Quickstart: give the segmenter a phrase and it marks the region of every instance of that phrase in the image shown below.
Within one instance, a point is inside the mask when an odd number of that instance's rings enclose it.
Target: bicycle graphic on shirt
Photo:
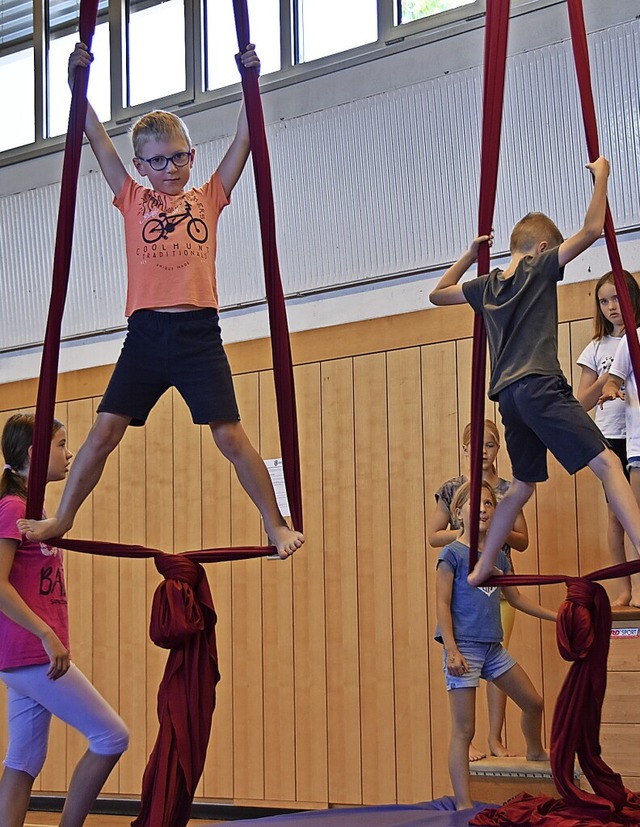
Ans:
[[[151,244],[166,239],[175,229],[177,225],[188,219],[186,230],[190,238],[199,243],[205,243],[208,238],[208,228],[204,221],[192,215],[190,202],[185,200],[185,212],[168,215],[163,212],[159,213],[159,218],[153,218],[146,222],[142,230],[142,237],[145,242]]]

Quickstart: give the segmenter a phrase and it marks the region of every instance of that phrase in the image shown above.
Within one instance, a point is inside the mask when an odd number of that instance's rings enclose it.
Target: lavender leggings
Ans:
[[[128,747],[129,733],[123,721],[77,667],[73,664],[64,676],[54,681],[46,676],[50,664],[41,664],[0,671],[0,677],[8,689],[9,742],[4,763],[6,767],[28,773],[34,778],[38,776],[46,758],[51,717],[54,715],[81,732],[88,739],[90,751],[100,755],[114,755],[123,753]]]

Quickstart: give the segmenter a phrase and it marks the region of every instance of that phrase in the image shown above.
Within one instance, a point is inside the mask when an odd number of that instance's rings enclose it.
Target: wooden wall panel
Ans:
[[[148,591],[148,574],[155,569],[153,562],[122,558],[116,571],[120,584],[119,639],[120,647],[119,672],[114,673],[119,685],[120,713],[130,729],[130,747],[119,763],[120,793],[135,794],[140,789],[140,767],[144,767],[157,731],[156,696],[165,654],[151,643],[148,636],[150,599]],[[157,541],[162,539],[157,530],[163,523],[161,516],[163,508],[162,498],[155,499],[151,493],[159,494],[160,487],[166,488],[166,480],[157,480],[149,487],[150,475],[147,465],[147,442],[153,442],[155,425],[151,424],[145,429],[129,428],[120,446],[117,465],[112,456],[106,470],[117,487],[117,513],[119,517],[119,538],[121,542],[144,545],[148,542],[155,547],[164,548],[162,541],[156,545],[149,537]],[[162,419],[166,404],[163,399],[152,415],[155,420]],[[112,532],[106,524],[97,537],[110,537]],[[164,475],[170,477],[171,464],[167,463]],[[95,491],[94,499],[102,488],[102,481]],[[165,457],[169,451],[165,444]],[[152,672],[151,663],[157,667]]]
[[[263,615],[263,675],[265,772],[265,800],[296,801],[295,766],[295,703],[293,617],[293,559],[287,560],[266,560],[262,565]],[[262,372],[259,377],[260,413],[260,441],[258,446],[264,458],[272,459],[281,457],[275,405],[275,393],[272,372]]]
[[[233,564],[232,575],[233,683],[234,719],[234,796],[242,800],[264,799],[264,703],[268,703],[263,691],[263,667],[262,566],[254,561],[239,561]],[[258,514],[233,474],[232,479],[232,545],[261,544],[262,534]],[[257,375],[242,375],[236,381],[236,393],[245,431],[254,445],[259,447],[259,384]]]
[[[354,387],[355,471],[357,546],[358,611],[360,671],[362,770],[362,800],[383,803],[397,798],[396,769],[396,744],[394,698],[390,523],[389,504],[389,462],[386,359],[384,354],[356,357],[353,365]]]
[[[207,567],[218,618],[219,684],[211,745],[198,796],[241,803],[309,806],[427,800],[450,792],[446,763],[449,711],[442,673],[442,648],[435,641],[434,579],[436,552],[425,541],[437,487],[460,470],[459,434],[468,420],[472,313],[453,307],[294,335],[306,545],[291,561],[249,561]],[[144,429],[129,429],[119,449],[109,459],[99,485],[78,516],[73,534],[151,545],[169,552],[190,548],[262,543],[264,535],[257,511],[205,427],[195,427],[182,400],[172,390],[159,401]],[[122,715],[132,732],[131,747],[104,789],[107,794],[138,795],[144,764],[157,732],[156,693],[167,656],[148,641],[149,606],[160,577],[152,562],[100,559],[67,554],[74,658]],[[607,563],[603,531],[606,508],[599,483],[586,471],[572,478],[551,459],[549,478],[526,507],[531,546],[516,558],[518,572],[583,572]],[[269,350],[263,340],[229,347],[244,429],[264,457],[279,456]],[[615,768],[634,779],[637,740],[621,670],[638,667],[628,641],[612,642],[604,747]],[[509,648],[545,695],[547,729],[555,696],[567,667],[556,652],[554,626],[519,615]],[[67,424],[74,453],[87,434],[109,370],[102,368],[61,377],[58,414]],[[575,358],[589,337],[591,306],[583,285],[560,288],[560,347],[563,369],[576,380]],[[64,790],[83,743],[57,723],[52,732],[50,758],[36,787],[49,791]],[[0,424],[15,410],[33,405],[35,382],[0,386]],[[507,736],[509,748],[522,749],[518,710],[508,705]],[[562,586],[531,590],[546,605],[557,606],[565,595]],[[484,746],[485,696],[478,698],[479,745]],[[50,486],[46,508],[54,512],[62,487]],[[499,472],[508,478],[510,468],[504,447],[499,456]],[[499,419],[493,403],[487,403],[486,416]],[[7,741],[4,722],[0,726],[0,745]]]
[[[322,367],[322,413],[325,582],[327,637],[327,679],[329,800],[341,804],[362,803],[361,746],[361,717],[356,530],[355,502],[353,364],[350,358],[324,363]]]
[[[423,412],[421,350],[416,347],[387,353],[389,455],[393,650],[393,664],[395,687],[395,711],[397,794],[400,803],[427,800],[432,797],[430,734],[430,708],[428,698],[429,672],[427,636],[429,628],[425,587],[427,575],[424,470],[423,461]]]
[[[301,457],[305,544],[304,549],[293,557],[295,708],[295,748],[297,800],[325,804],[329,803],[328,766],[327,667],[327,636],[325,591],[323,587],[325,580],[323,479],[322,407],[321,372],[319,364],[298,366],[295,372],[296,392],[298,408],[300,452]]]
[[[231,613],[232,600],[231,591],[231,563],[219,563],[206,567],[217,617],[216,636],[218,662],[221,678],[216,691],[216,705],[209,748],[204,773],[204,795],[209,798],[231,800],[233,796],[233,659]],[[216,446],[209,428],[200,428],[202,463],[201,497],[202,501],[202,541],[205,548],[229,547],[231,543],[231,481],[232,467]]]
[[[427,527],[435,506],[434,495],[444,481],[459,473],[459,448],[458,444],[459,418],[456,345],[453,341],[422,348],[423,438],[426,515]],[[433,639],[436,628],[435,605],[435,571],[439,550],[429,547],[427,553],[426,584],[429,667],[430,741],[431,747],[432,795],[436,797],[446,794],[450,787],[446,759],[449,737],[449,708],[442,670],[442,646]]]

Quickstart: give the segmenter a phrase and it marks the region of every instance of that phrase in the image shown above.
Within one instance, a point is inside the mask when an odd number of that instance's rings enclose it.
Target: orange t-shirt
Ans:
[[[218,300],[215,265],[217,224],[221,211],[229,202],[218,174],[214,174],[205,185],[174,196],[161,193],[141,186],[128,176],[120,193],[113,201],[124,217],[128,280],[128,286],[125,313],[127,317],[139,309],[150,309],[188,304],[198,307],[218,307]]]

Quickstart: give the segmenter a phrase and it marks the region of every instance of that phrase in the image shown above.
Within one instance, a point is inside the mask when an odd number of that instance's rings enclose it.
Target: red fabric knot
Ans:
[[[581,660],[587,657],[592,648],[595,639],[594,630],[593,614],[595,607],[596,583],[580,578],[572,578],[567,581],[567,596],[559,611],[556,628],[558,648],[562,657],[568,661],[574,661]]]
[[[157,588],[153,599],[150,626],[150,637],[157,646],[168,649],[181,648],[191,636],[202,633],[205,625],[203,613],[197,595],[198,586],[205,573],[201,565],[179,555],[162,555],[155,558],[156,568],[166,578]]]

